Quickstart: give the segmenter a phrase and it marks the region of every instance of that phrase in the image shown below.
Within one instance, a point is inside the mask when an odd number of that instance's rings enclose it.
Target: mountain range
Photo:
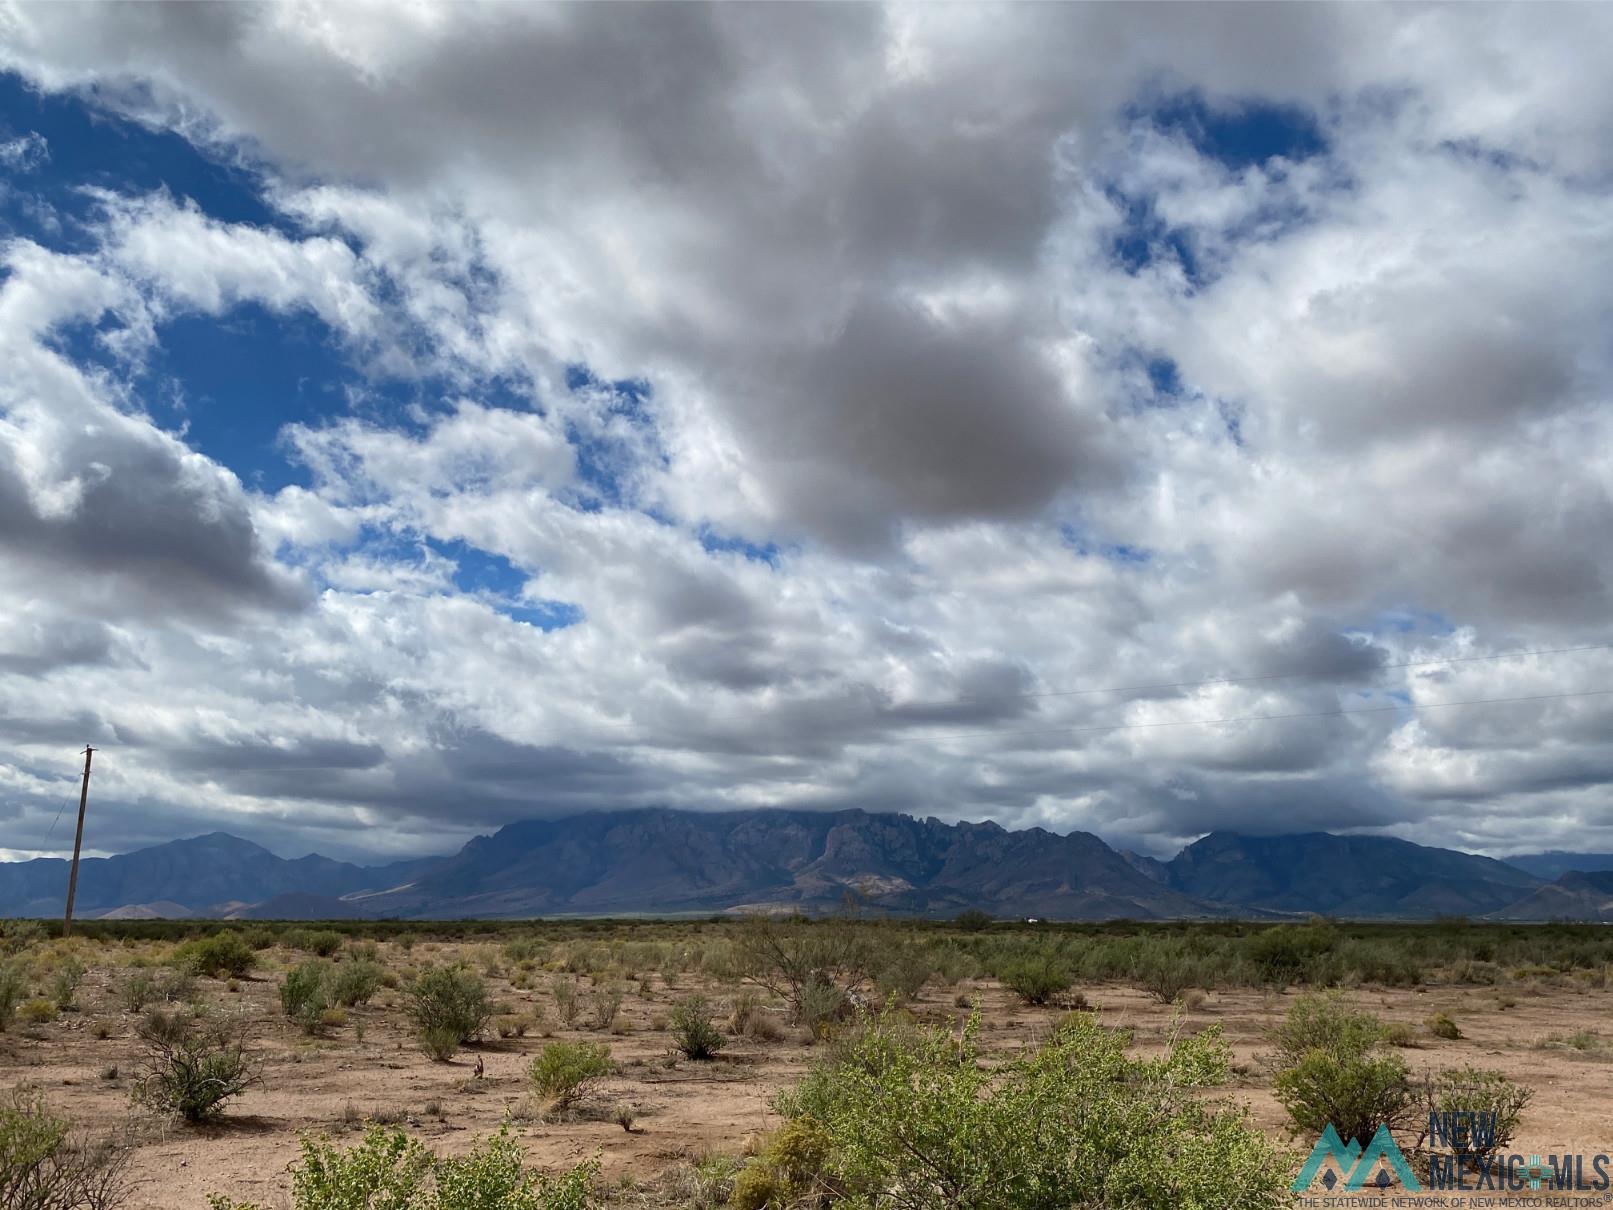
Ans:
[[[974,908],[998,916],[1074,920],[1250,917],[1281,920],[1316,913],[1363,919],[1408,919],[1455,915],[1513,920],[1564,919],[1613,920],[1613,877],[1597,854],[1575,869],[1573,855],[1554,853],[1499,860],[1392,838],[1314,833],[1272,836],[1211,832],[1166,861],[1116,850],[1092,834],[1006,829],[994,823],[946,823],[899,814],[765,810],[714,813],[648,808],[521,822],[472,840],[454,855],[366,867],[312,855],[290,861],[223,831],[82,863],[76,909],[82,919],[195,916],[271,919],[510,917],[834,910],[848,902],[889,914],[946,917]],[[0,864],[0,916],[53,916],[61,913],[69,864],[60,858]]]

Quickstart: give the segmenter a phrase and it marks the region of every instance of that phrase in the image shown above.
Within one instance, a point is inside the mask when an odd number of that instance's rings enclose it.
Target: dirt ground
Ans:
[[[494,996],[508,1012],[539,1015],[525,1036],[485,1042],[447,1063],[432,1062],[417,1048],[395,990],[385,990],[325,1037],[308,1038],[279,1011],[278,972],[301,956],[272,950],[260,974],[234,982],[201,979],[204,998],[221,1011],[244,1016],[262,1065],[262,1083],[233,1103],[223,1126],[199,1129],[164,1123],[131,1108],[130,1089],[142,1055],[135,1015],[119,1008],[120,967],[92,967],[82,980],[77,1011],[0,1035],[0,1087],[37,1086],[56,1112],[93,1131],[135,1130],[133,1207],[148,1210],[204,1209],[209,1193],[288,1207],[286,1165],[298,1156],[298,1132],[325,1132],[338,1139],[355,1140],[367,1117],[396,1122],[442,1154],[463,1151],[510,1113],[532,1164],[552,1170],[598,1155],[618,1205],[682,1205],[673,1184],[678,1166],[711,1153],[737,1154],[778,1120],[769,1102],[807,1070],[815,1049],[793,1030],[776,1041],[734,1036],[714,1062],[673,1059],[664,1015],[678,998],[702,989],[719,1004],[735,990],[684,978],[668,988],[657,973],[629,986],[620,1017],[608,1031],[562,1026],[544,974],[528,989],[512,986],[506,973],[488,979]],[[1589,1031],[1613,1042],[1613,989],[1525,988],[1359,989],[1348,994],[1388,1022],[1405,1023],[1415,1044],[1402,1051],[1414,1071],[1471,1064],[1500,1070],[1536,1090],[1513,1150],[1527,1154],[1613,1151],[1613,1049],[1583,1052],[1540,1044]],[[1293,995],[1241,990],[1209,993],[1183,1014],[1188,1031],[1220,1022],[1235,1053],[1237,1077],[1230,1090],[1272,1136],[1305,1151],[1313,1140],[1289,1140],[1260,1055]],[[550,1037],[607,1041],[620,1070],[570,1119],[550,1122],[534,1112],[524,1076],[528,1062]],[[976,998],[982,1007],[985,1048],[1002,1051],[1045,1036],[1063,1010],[1027,1008],[993,982],[967,980],[952,986],[930,986],[910,1007],[922,1020],[960,1022]],[[1174,1010],[1119,984],[1079,987],[1107,1024],[1133,1027],[1140,1051],[1162,1047]],[[419,946],[408,960],[384,944],[382,957],[390,966],[456,958],[456,946]],[[1450,1014],[1465,1035],[1457,1041],[1433,1037],[1425,1023],[1436,1011]],[[622,1102],[637,1116],[630,1133],[613,1119]],[[485,1078],[472,1078],[477,1055],[485,1064]]]

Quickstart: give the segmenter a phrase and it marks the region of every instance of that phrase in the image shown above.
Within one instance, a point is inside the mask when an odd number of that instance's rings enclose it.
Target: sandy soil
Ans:
[[[751,1137],[777,1123],[770,1098],[802,1075],[814,1051],[791,1031],[777,1042],[735,1037],[715,1062],[673,1061],[663,1017],[672,1003],[698,986],[682,979],[674,989],[652,975],[643,993],[632,983],[615,1032],[561,1027],[546,984],[522,991],[500,976],[489,981],[498,1000],[515,1013],[542,1011],[541,1025],[524,1037],[486,1043],[445,1064],[431,1062],[414,1045],[394,991],[384,991],[326,1038],[307,1038],[280,1014],[275,970],[235,984],[201,979],[206,998],[221,1010],[244,1015],[263,1065],[263,1082],[235,1102],[224,1125],[203,1130],[165,1124],[131,1109],[129,1089],[141,1062],[136,1016],[119,1009],[115,987],[127,972],[97,966],[86,975],[78,997],[80,1011],[0,1036],[0,1090],[27,1083],[43,1090],[54,1110],[97,1132],[133,1124],[137,1140],[132,1207],[148,1210],[204,1209],[209,1193],[287,1207],[285,1166],[296,1157],[300,1130],[356,1139],[366,1116],[395,1120],[440,1153],[462,1151],[511,1113],[533,1164],[554,1169],[598,1154],[622,1205],[676,1205],[669,1178],[679,1163],[712,1152],[739,1153]],[[1418,990],[1357,990],[1350,995],[1386,1020],[1411,1026],[1418,1045],[1402,1051],[1414,1070],[1471,1064],[1499,1069],[1536,1090],[1514,1151],[1544,1153],[1613,1151],[1613,1062],[1537,1046],[1541,1040],[1589,1030],[1613,1037],[1613,990],[1435,988]],[[1261,1057],[1269,1028],[1284,1014],[1292,995],[1230,990],[1209,995],[1185,1016],[1186,1029],[1221,1022],[1236,1054],[1238,1077],[1230,1091],[1274,1138],[1288,1139]],[[621,1068],[573,1119],[550,1123],[532,1115],[523,1071],[548,1037],[606,1040]],[[1060,1010],[1027,1009],[992,982],[928,989],[911,1007],[923,1019],[954,1022],[966,1014],[956,998],[980,998],[987,1049],[1005,1049],[1044,1036]],[[1080,989],[1108,1023],[1133,1027],[1140,1050],[1158,1049],[1170,1025],[1171,1011],[1130,987],[1091,984]],[[1465,1036],[1455,1042],[1431,1037],[1424,1022],[1440,1010],[1457,1020]],[[638,1115],[631,1134],[611,1119],[614,1106],[625,1101]],[[477,1054],[485,1063],[485,1079],[471,1078]],[[269,961],[285,965],[300,956],[275,952]],[[733,988],[706,988],[717,999]],[[451,946],[431,957],[451,958]]]

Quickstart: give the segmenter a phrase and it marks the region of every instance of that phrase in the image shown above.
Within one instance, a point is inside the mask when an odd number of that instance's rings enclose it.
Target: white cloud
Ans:
[[[1076,827],[1162,848],[1210,827],[1374,826],[1492,848],[1607,845],[1605,699],[1184,729],[1146,724],[1379,704],[1396,688],[1428,701],[1613,687],[1590,657],[1476,666],[1441,678],[1372,669],[1410,659],[1611,641],[1604,578],[1613,495],[1606,336],[1610,252],[1604,11],[1343,6],[986,8],[496,6],[282,7],[19,9],[0,20],[0,58],[48,90],[78,89],[263,167],[280,230],[223,222],[180,199],[104,195],[94,251],[70,255],[14,242],[0,294],[0,337],[18,369],[0,404],[0,449],[30,534],[70,525],[121,482],[163,484],[117,496],[118,548],[31,539],[31,573],[0,572],[3,600],[40,596],[74,615],[59,634],[36,617],[0,633],[0,702],[23,766],[42,769],[67,731],[121,739],[114,784],[161,835],[212,809],[329,838],[384,819],[403,845],[557,806],[846,802]],[[50,347],[64,326],[89,319],[125,365],[149,352],[174,314],[226,317],[243,304],[317,316],[374,380],[419,387],[411,416],[363,408],[290,427],[285,442],[310,481],[261,496],[145,417],[126,382]],[[1302,108],[1326,145],[1319,155],[1238,166],[1157,117],[1154,100],[1187,94],[1233,115],[1250,99]],[[1290,672],[1297,679],[1131,694],[1062,691]],[[271,623],[240,615],[239,603],[270,596],[289,607]],[[1179,390],[1157,398],[1148,360],[1172,362]],[[1114,245],[1145,238],[1153,258],[1127,271]],[[45,792],[26,791],[28,835],[42,835]]]

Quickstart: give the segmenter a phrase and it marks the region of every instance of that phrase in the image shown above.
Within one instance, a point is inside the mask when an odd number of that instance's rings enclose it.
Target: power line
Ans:
[[[1446,702],[1400,703],[1383,706],[1344,708],[1335,710],[1237,716],[1211,719],[1177,720],[1078,727],[1054,727],[953,733],[926,737],[929,741],[980,737],[999,737],[1056,733],[1076,735],[1171,727],[1224,725],[1247,722],[1308,719],[1349,715],[1400,712],[1416,713],[1423,710],[1609,696],[1613,696],[1613,689]]]
[[[1164,690],[1318,677],[1318,673],[1311,671],[1214,678],[1202,680],[1082,689],[1038,691],[1010,694],[970,695],[952,699],[956,701],[1004,701],[1107,694],[1135,693]],[[1381,665],[1361,671],[1371,673],[1455,664],[1595,651],[1613,650],[1613,644],[1599,644],[1553,649],[1543,649],[1405,662]]]

